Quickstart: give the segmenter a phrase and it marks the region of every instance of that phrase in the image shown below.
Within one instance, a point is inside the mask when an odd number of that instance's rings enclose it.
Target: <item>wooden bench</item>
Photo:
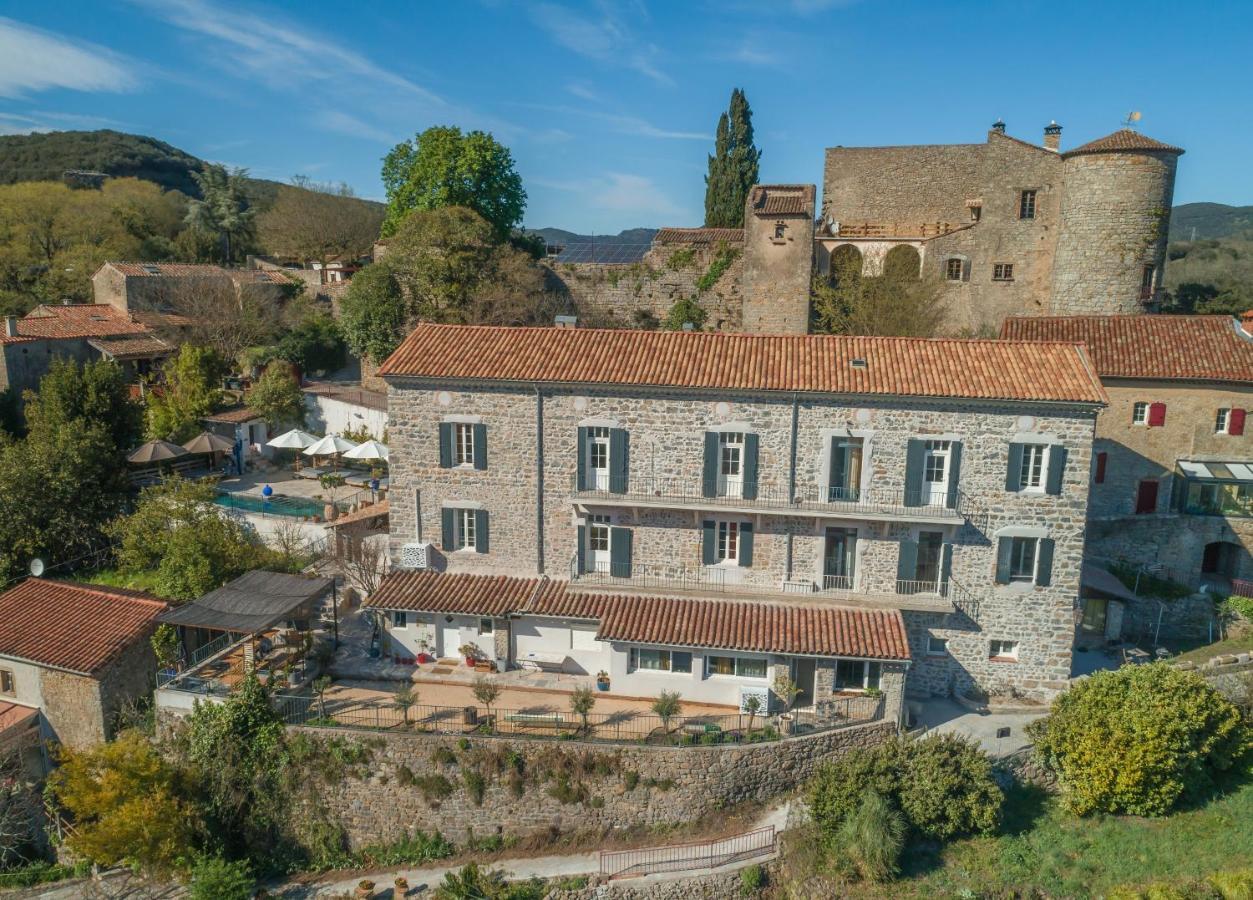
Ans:
[[[506,721],[512,724],[530,727],[549,728],[560,728],[569,724],[561,714],[515,713],[507,716]]]

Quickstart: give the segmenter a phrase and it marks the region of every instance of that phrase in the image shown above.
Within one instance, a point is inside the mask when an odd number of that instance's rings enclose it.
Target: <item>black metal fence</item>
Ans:
[[[693,746],[772,741],[794,734],[807,734],[843,728],[881,719],[884,709],[883,696],[857,695],[824,701],[819,709],[768,715],[677,715],[665,720],[655,714],[630,710],[606,713],[589,713],[585,718],[569,710],[550,707],[508,708],[414,704],[406,708],[389,699],[350,699],[300,694],[278,694],[271,700],[287,725],[339,727],[386,731],[445,734],[490,734],[542,739],[577,740]]]
[[[609,878],[621,878],[716,867],[747,859],[765,856],[775,852],[777,837],[772,825],[754,831],[716,840],[650,848],[599,852],[599,871],[601,876]]]

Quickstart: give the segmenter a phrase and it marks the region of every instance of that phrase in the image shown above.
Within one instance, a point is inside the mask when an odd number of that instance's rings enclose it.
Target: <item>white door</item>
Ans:
[[[587,537],[588,541],[587,556],[590,571],[601,573],[610,573],[610,517],[606,515],[590,515],[588,521]]]
[[[743,478],[744,438],[742,433],[723,432],[719,438],[719,463],[718,496],[737,498],[742,496]]]
[[[924,463],[923,505],[947,506],[949,486],[951,443],[947,441],[927,441]]]
[[[461,645],[460,632],[460,627],[455,621],[451,624],[440,620],[440,650],[439,654],[441,658],[451,658],[459,655],[458,649]]]
[[[609,490],[609,458],[610,440],[608,427],[594,427],[589,430],[588,443],[588,458],[587,462],[588,486],[591,490],[604,491]]]

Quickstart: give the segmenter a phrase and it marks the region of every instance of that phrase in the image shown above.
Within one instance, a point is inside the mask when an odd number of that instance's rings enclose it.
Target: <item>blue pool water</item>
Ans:
[[[325,502],[304,498],[274,496],[267,500],[255,495],[236,493],[218,493],[214,503],[224,507],[249,512],[256,512],[264,514],[299,517],[323,516],[325,508]]]

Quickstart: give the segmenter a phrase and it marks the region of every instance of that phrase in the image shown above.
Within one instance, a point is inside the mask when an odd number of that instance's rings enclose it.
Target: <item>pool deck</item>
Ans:
[[[315,479],[295,477],[290,470],[275,470],[270,472],[249,472],[241,476],[231,476],[221,479],[217,486],[219,491],[229,494],[243,494],[261,499],[263,486],[270,485],[276,496],[315,501],[325,503],[328,491]],[[335,500],[341,507],[371,496],[369,491],[345,485],[335,490]]]

